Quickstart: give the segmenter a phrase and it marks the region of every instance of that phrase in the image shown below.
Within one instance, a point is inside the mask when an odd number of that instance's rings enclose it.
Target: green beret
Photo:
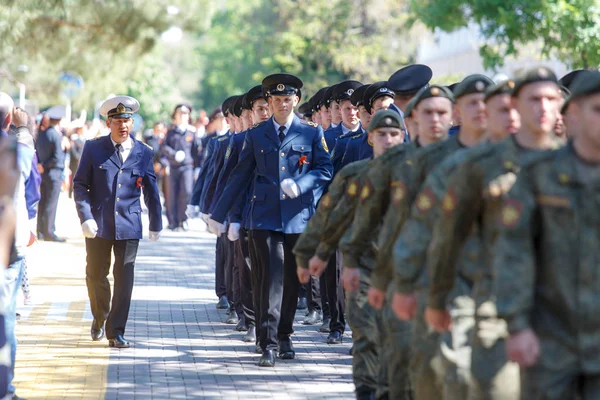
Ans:
[[[565,113],[570,103],[575,99],[595,94],[600,93],[600,71],[592,70],[587,70],[581,72],[573,81],[570,87],[571,89],[571,94],[565,101],[561,109],[561,113]]]
[[[484,93],[487,87],[494,84],[492,80],[484,75],[478,74],[474,74],[466,77],[454,88],[453,92],[455,99],[457,99],[463,96],[471,94]]]
[[[556,76],[552,70],[546,67],[537,67],[532,69],[529,69],[518,75],[515,79],[515,85],[512,96],[517,97],[520,90],[522,88],[528,84],[540,82],[552,82],[558,85],[558,81]]]
[[[417,100],[417,96],[416,95],[412,97],[407,104],[404,111],[404,116],[407,117],[411,117],[412,111],[413,110]]]
[[[427,87],[422,88],[415,96],[415,101],[412,109],[416,108],[419,103],[423,100],[434,97],[443,97],[448,99],[454,103],[455,99],[451,91],[445,86],[435,84]]]
[[[394,111],[390,110],[380,110],[373,115],[369,124],[366,131],[371,131],[380,128],[396,128],[406,130],[404,123],[400,114]]]
[[[497,95],[506,94],[511,94],[516,83],[512,80],[504,80],[494,85],[488,86],[485,93],[484,101],[487,102],[491,98]]]

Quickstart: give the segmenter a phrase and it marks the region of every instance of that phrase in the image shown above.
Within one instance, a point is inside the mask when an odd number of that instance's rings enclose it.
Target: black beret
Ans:
[[[297,77],[293,75],[284,73],[273,74],[264,78],[262,82],[262,91],[265,96],[286,95],[296,95],[303,86],[303,82]]]
[[[515,82],[509,79],[508,80],[504,80],[496,84],[488,86],[485,93],[484,101],[488,101],[491,98],[497,95],[506,94],[512,94],[513,89],[515,86]]]
[[[561,109],[561,113],[565,113],[569,105],[573,100],[591,95],[600,93],[600,71],[594,70],[586,70],[581,73],[575,78],[571,84],[571,95],[566,100]]]
[[[414,64],[405,67],[397,71],[388,78],[388,87],[400,95],[407,95],[414,94],[426,85],[427,85],[432,77],[432,71],[430,67],[420,64]]]
[[[355,90],[352,94],[350,99],[352,104],[357,107],[363,105],[364,105],[364,95],[370,84],[366,84],[361,86]]]
[[[487,87],[493,85],[494,83],[490,78],[484,75],[478,74],[474,74],[468,76],[455,86],[453,90],[453,94],[456,99],[466,95],[480,93],[484,93]]]
[[[389,127],[401,129],[406,130],[405,126],[401,116],[397,112],[389,110],[379,110],[373,115],[367,128],[366,127],[367,131],[371,131],[380,128],[385,128]]]
[[[333,97],[335,101],[340,102],[344,100],[349,100],[356,89],[364,85],[362,83],[354,80],[348,80],[340,83],[336,86],[333,92]]]
[[[412,111],[417,101],[417,95],[416,95],[412,97],[406,105],[405,108],[404,113],[404,117],[411,117]]]
[[[415,96],[415,101],[413,109],[417,107],[419,103],[423,100],[434,97],[443,97],[448,99],[454,103],[455,99],[453,93],[445,86],[435,84],[427,87],[422,88]]]
[[[373,102],[378,98],[384,96],[395,98],[395,92],[388,87],[388,81],[381,81],[372,84],[367,88],[364,94],[363,98],[363,102],[367,112],[371,113],[372,107]]]
[[[581,69],[577,70],[575,70],[568,73],[559,80],[558,83],[563,86],[570,90],[570,87],[577,76],[587,70]]]
[[[558,82],[556,76],[552,70],[546,67],[537,67],[524,71],[515,78],[515,86],[513,90],[512,96],[517,97],[520,90],[521,89],[528,84],[540,82],[552,82],[558,85]]]

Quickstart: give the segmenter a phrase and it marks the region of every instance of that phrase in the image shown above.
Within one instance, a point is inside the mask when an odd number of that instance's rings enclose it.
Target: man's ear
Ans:
[[[109,127],[110,127],[111,118],[108,118],[106,121],[106,126]]]

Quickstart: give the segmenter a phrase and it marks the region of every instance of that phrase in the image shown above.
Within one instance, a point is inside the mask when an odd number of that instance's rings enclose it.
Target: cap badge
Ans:
[[[387,92],[388,90],[387,88],[383,87],[379,89],[379,92]]]
[[[435,87],[434,87],[430,89],[430,92],[432,96],[438,96],[440,93],[439,89]]]
[[[119,103],[116,109],[117,113],[125,113],[126,111],[126,110],[125,106],[121,103]]]
[[[281,84],[278,84],[276,88],[277,88],[278,91],[284,91],[285,89],[285,85],[280,83]]]
[[[485,84],[481,81],[476,81],[475,84],[475,89],[479,92],[480,92],[484,91],[485,87]]]
[[[354,93],[354,89],[348,89],[346,92],[346,94],[350,96]]]
[[[537,71],[540,78],[546,78],[548,77],[548,73],[546,69],[542,68],[538,68],[538,71]]]
[[[384,123],[389,126],[392,125],[392,119],[388,117],[384,119]]]
[[[510,88],[508,89],[513,89],[515,86],[515,82],[513,80],[510,80],[507,82],[507,86]]]

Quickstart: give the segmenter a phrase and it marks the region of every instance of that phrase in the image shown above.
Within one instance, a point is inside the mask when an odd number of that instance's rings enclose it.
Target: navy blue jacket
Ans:
[[[345,166],[353,162],[373,157],[373,148],[368,142],[368,135],[364,130],[362,133],[352,136],[347,143],[346,150],[339,167],[341,169]]]
[[[226,135],[219,136],[216,140],[212,151],[212,155],[202,191],[202,194],[200,202],[200,209],[202,213],[209,214],[218,178],[218,175],[222,167],[224,158],[231,134],[229,131]]]
[[[172,126],[167,133],[161,148],[162,155],[167,159],[171,169],[175,169],[181,167],[193,167],[198,156],[198,148],[197,143],[196,130],[193,126],[189,126],[187,130],[183,132],[178,126]],[[175,159],[175,155],[178,151],[183,151],[185,154],[185,159],[181,162],[177,162]]]
[[[149,146],[132,138],[133,146],[129,155],[122,166],[109,135],[86,141],[78,169],[74,177],[74,194],[78,215],[81,223],[93,218],[98,226],[97,237],[114,240],[142,239],[141,207],[140,198],[142,190],[149,213],[150,225],[149,230],[157,232],[162,231],[161,203],[153,166],[153,151]]]
[[[209,168],[212,156],[214,156],[213,150],[215,145],[217,142],[217,135],[212,136],[207,143],[207,156],[203,162],[201,171],[197,178],[192,191],[192,195],[189,204],[199,206],[201,202],[202,192],[207,175],[210,168]]]
[[[242,151],[237,164],[232,172],[227,185],[214,210],[212,218],[220,223],[224,222],[229,211],[236,203],[239,207],[246,199],[245,189],[248,182],[252,181],[253,187],[251,199],[252,203],[249,214],[248,229],[254,229],[278,231],[290,234],[299,234],[303,232],[309,219],[313,215],[324,185],[332,179],[332,165],[324,145],[325,140],[321,126],[301,120],[294,115],[293,121],[281,144],[272,118],[247,131]],[[293,179],[299,187],[301,194],[298,198],[290,199],[281,189],[281,182],[288,178]],[[306,161],[301,164],[300,159]]]

